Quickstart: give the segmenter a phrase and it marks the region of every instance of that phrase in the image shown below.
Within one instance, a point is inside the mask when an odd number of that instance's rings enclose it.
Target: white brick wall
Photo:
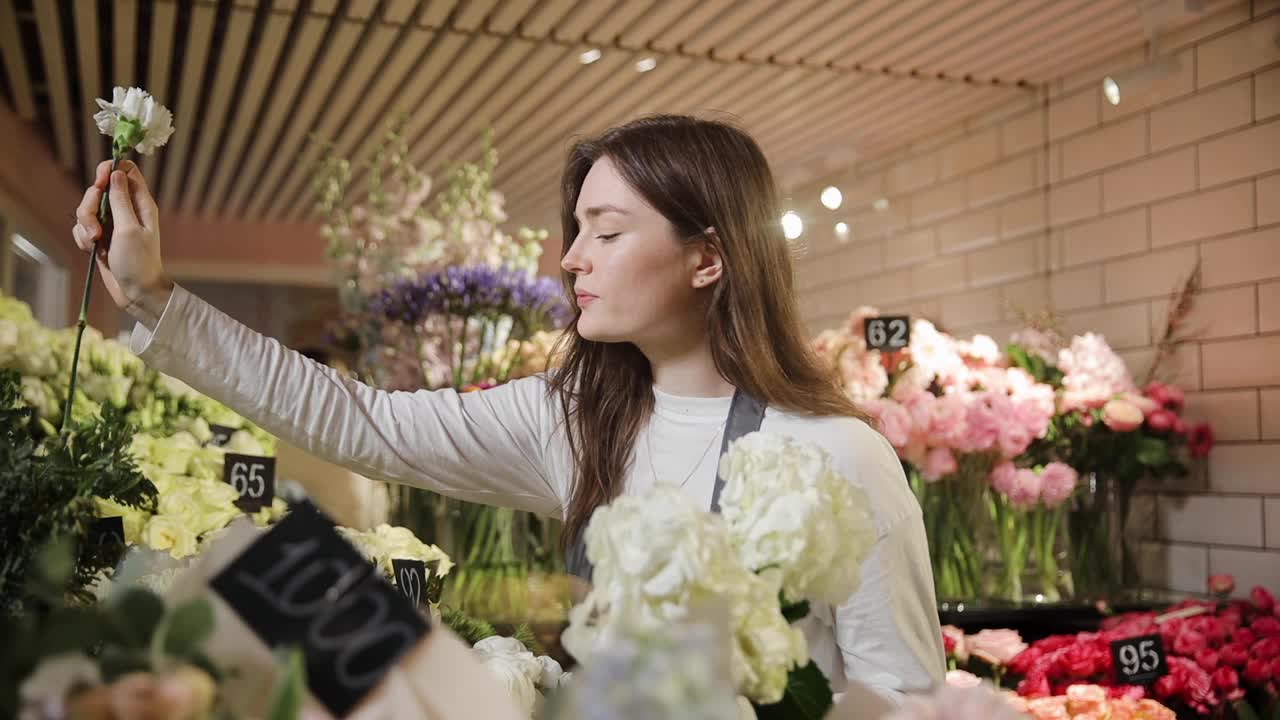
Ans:
[[[928,316],[956,334],[1007,332],[1015,327],[1015,310],[1053,309],[1069,331],[1103,331],[1139,377],[1151,363],[1172,293],[1199,259],[1204,285],[1187,325],[1195,340],[1181,347],[1164,373],[1188,389],[1188,417],[1213,423],[1220,444],[1205,468],[1186,479],[1152,488],[1134,519],[1141,564],[1150,583],[1184,591],[1200,591],[1209,572],[1234,572],[1243,591],[1258,582],[1280,588],[1280,46],[1280,3],[1255,0],[1227,5],[1168,38],[1169,49],[1181,58],[1181,69],[1141,96],[1112,107],[1097,91],[1102,74],[1140,64],[1141,53],[1128,53],[1053,83],[1046,106],[1020,99],[1007,109],[962,122],[934,140],[838,173],[847,205],[834,213],[817,204],[818,191],[831,179],[791,191],[807,221],[806,252],[799,264],[802,301],[812,330],[837,326],[857,304]],[[840,219],[854,229],[842,243],[830,228]],[[891,209],[877,213],[870,204],[883,197]]]

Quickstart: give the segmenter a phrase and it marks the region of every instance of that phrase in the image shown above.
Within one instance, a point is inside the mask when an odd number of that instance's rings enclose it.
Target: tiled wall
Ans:
[[[1197,339],[1182,346],[1166,375],[1189,390],[1189,415],[1212,422],[1220,442],[1203,473],[1143,495],[1132,521],[1150,584],[1198,592],[1209,572],[1233,572],[1244,589],[1261,582],[1280,589],[1280,2],[1257,0],[1224,5],[1166,40],[1182,67],[1143,97],[1113,107],[1100,96],[1103,75],[1142,63],[1141,51],[1108,59],[1092,70],[1058,80],[1045,93],[1020,99],[883,160],[831,176],[791,193],[797,210],[808,219],[799,273],[804,307],[812,330],[840,325],[852,308],[863,303],[934,319],[954,334],[989,333],[1004,339],[1017,325],[1015,308],[1054,310],[1069,332],[1101,331],[1141,378],[1153,357],[1169,301],[1198,258],[1202,262],[1203,290],[1196,298],[1191,324]],[[842,187],[846,204],[834,213],[817,204],[818,191],[828,183]],[[837,238],[832,226],[841,219],[851,225],[848,238]],[[871,204],[884,197],[889,207],[878,211]]]

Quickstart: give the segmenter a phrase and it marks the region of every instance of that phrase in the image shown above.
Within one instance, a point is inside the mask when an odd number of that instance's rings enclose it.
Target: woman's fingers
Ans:
[[[81,203],[77,208],[76,215],[78,226],[87,238],[90,246],[100,233],[101,229],[97,217],[98,208],[102,192],[95,185],[87,189]]]

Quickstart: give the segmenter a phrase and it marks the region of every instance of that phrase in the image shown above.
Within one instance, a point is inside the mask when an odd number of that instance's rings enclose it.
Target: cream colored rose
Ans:
[[[143,539],[146,545],[157,550],[168,551],[173,558],[180,559],[195,554],[197,547],[197,537],[195,533],[178,519],[162,515],[156,515],[149,520],[143,533]]]

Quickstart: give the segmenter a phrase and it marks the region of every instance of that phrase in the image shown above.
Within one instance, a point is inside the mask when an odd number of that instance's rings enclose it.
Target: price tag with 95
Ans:
[[[882,316],[865,318],[864,329],[866,345],[869,350],[900,350],[909,346],[910,340],[910,316]]]
[[[1161,637],[1158,633],[1112,641],[1111,646],[1114,676],[1117,684],[1138,685],[1150,684],[1167,673],[1167,665]]]
[[[226,453],[225,457],[223,479],[235,489],[240,496],[236,503],[237,507],[248,513],[252,513],[272,504],[275,490],[275,458]]]

